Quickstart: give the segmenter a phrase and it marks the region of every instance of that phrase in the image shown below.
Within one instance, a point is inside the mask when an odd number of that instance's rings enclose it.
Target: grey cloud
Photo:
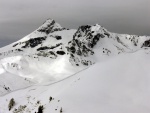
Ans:
[[[150,30],[150,10],[149,3],[150,5],[150,0],[27,0],[23,1],[19,0],[0,0],[0,42],[3,40],[7,40],[14,41],[19,39],[23,37],[31,32],[41,25],[47,18],[52,18],[54,19],[64,27],[71,28],[78,28],[78,26],[86,24],[94,24],[98,23],[103,26],[110,31],[120,33],[124,33],[142,35],[150,35],[149,28]]]

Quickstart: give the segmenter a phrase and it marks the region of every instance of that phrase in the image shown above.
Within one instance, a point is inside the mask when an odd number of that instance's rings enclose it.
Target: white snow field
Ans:
[[[39,106],[43,106],[43,113],[150,113],[150,74],[149,70],[150,66],[150,36],[141,36],[122,34],[111,33],[103,27],[99,25],[90,26],[90,25],[81,26],[78,30],[66,29],[62,27],[52,19],[49,19],[40,27],[32,33],[20,40],[0,49],[0,113],[40,113],[38,110]],[[12,98],[14,98],[15,104],[9,112],[8,107],[9,103]]]

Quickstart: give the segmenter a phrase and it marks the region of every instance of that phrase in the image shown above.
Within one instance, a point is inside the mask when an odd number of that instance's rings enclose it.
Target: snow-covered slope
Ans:
[[[149,59],[150,55],[145,53],[145,52],[141,50],[134,53],[124,53],[115,57],[111,57],[111,58],[105,61],[97,63],[89,68],[70,77],[59,82],[52,84],[39,85],[33,86],[29,88],[20,90],[9,94],[0,98],[0,113],[11,113],[17,109],[21,106],[27,106],[23,109],[23,113],[33,113],[37,112],[40,105],[43,105],[44,107],[43,113],[60,113],[60,110],[62,107],[63,113],[104,113],[149,113],[150,111],[149,105],[150,101],[149,94],[150,96],[150,78],[149,73],[150,61]],[[8,103],[11,98],[14,98],[16,104],[11,111],[8,111]],[[50,97],[54,98],[51,102],[49,99]]]
[[[142,36],[112,33],[103,27],[97,24],[92,26],[90,25],[86,25],[80,26],[77,30],[71,29],[67,29],[62,27],[52,19],[48,19],[43,25],[36,30],[20,40],[2,48],[0,48],[0,95],[4,95],[0,99],[0,113],[7,113],[8,110],[6,105],[12,97],[18,102],[11,112],[20,105],[26,105],[24,112],[27,113],[30,111],[34,113],[36,111],[40,104],[36,103],[39,99],[44,108],[44,113],[55,112],[59,112],[60,108],[64,106],[64,112],[68,113],[72,112],[81,113],[85,112],[90,113],[97,113],[101,112],[108,113],[112,112],[116,113],[125,112],[135,112],[137,106],[140,106],[136,113],[137,113],[142,109],[143,111],[142,105],[146,108],[149,103],[146,103],[145,98],[138,99],[138,97],[132,97],[136,93],[140,93],[140,89],[148,86],[149,76],[148,69],[150,40],[150,36]],[[140,95],[143,96],[149,92],[149,86],[148,89],[143,89],[144,92]],[[55,97],[56,99],[49,103],[49,96]],[[143,104],[137,104],[136,101],[141,102],[145,101]],[[62,103],[58,100],[63,99]],[[148,113],[146,110],[142,113]],[[130,89],[129,93],[126,89]],[[4,96],[5,94],[9,95]],[[23,98],[23,102],[21,98]],[[17,111],[13,112],[17,113]],[[118,99],[117,95],[118,92]]]

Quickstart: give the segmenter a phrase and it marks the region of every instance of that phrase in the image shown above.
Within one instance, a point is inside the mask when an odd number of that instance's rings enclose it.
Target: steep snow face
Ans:
[[[112,33],[108,31],[103,27],[97,24],[93,26],[88,25],[82,26],[81,26],[73,36],[73,39],[67,44],[69,44],[67,49],[70,53],[70,60],[73,65],[77,65],[77,66],[81,65],[85,65],[88,66],[93,64],[103,58],[103,55],[110,56],[119,55],[117,54],[124,53],[124,52],[131,53],[137,51],[146,47],[149,47],[149,42],[150,37],[146,36],[138,36],[134,35],[120,34]]]
[[[19,88],[29,86],[33,84],[45,82],[55,82],[70,76],[84,69],[85,69],[94,64],[105,60],[112,56],[115,56],[122,53],[130,53],[135,52],[142,49],[147,49],[150,45],[150,37],[112,33],[108,31],[103,27],[97,24],[92,26],[88,25],[80,26],[77,30],[71,29],[67,29],[62,27],[52,19],[48,19],[45,23],[36,30],[20,40],[0,49],[0,70],[1,78],[7,73],[11,74],[16,75],[16,79],[14,75],[13,77],[17,80],[23,80],[24,82]],[[0,85],[1,89],[5,89],[3,86],[9,83],[4,83]],[[0,94],[4,94],[4,90],[0,90]],[[18,89],[18,87],[16,88],[12,88],[11,91]],[[7,82],[10,78],[13,82],[13,79],[8,77]],[[26,83],[26,78],[28,80]]]
[[[13,43],[14,44],[11,44],[2,48],[1,49],[0,51],[3,52],[5,52],[9,50],[12,50],[12,45],[14,49],[15,48],[20,48],[24,45],[25,47],[26,42],[30,42],[31,40],[31,43],[29,45],[31,44],[31,46],[34,45],[34,47],[37,43],[38,46],[38,42],[39,42],[45,39],[45,37],[46,37],[51,33],[56,32],[54,31],[59,31],[68,30],[62,27],[52,19],[49,19],[45,21],[42,26],[41,26],[36,30],[31,33],[18,41]],[[36,44],[33,42],[34,37],[37,42]]]
[[[17,43],[12,45],[12,50],[9,50],[5,52],[1,53],[1,57],[3,58],[1,63],[5,69],[6,70],[11,73],[16,74],[23,77],[28,77],[34,79],[33,81],[41,82],[44,81],[57,80],[66,77],[83,68],[84,67],[79,67],[77,68],[72,66],[69,62],[66,48],[67,44],[67,40],[71,40],[73,33],[74,35],[75,30],[64,30],[62,31],[57,31],[50,34],[46,37],[41,37],[31,38],[28,40],[21,42],[22,43],[18,42]]]

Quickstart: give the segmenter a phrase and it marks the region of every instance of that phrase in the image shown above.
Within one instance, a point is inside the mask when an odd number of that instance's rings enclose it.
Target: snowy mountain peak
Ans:
[[[106,29],[98,24],[94,25],[84,25],[80,26],[77,30],[71,29],[66,29],[62,27],[52,19],[49,19],[45,21],[43,25],[33,32],[26,36],[24,38],[5,47],[0,49],[0,65],[3,73],[7,72],[18,76],[22,78],[29,78],[31,83],[36,83],[48,81],[54,82],[62,79],[67,77],[88,67],[98,62],[108,58],[112,56],[116,56],[122,53],[132,53],[145,48],[149,47],[150,37],[122,34],[111,33]],[[11,89],[14,90],[16,89]]]
[[[48,34],[53,32],[56,31],[66,29],[62,27],[57,23],[54,21],[56,20],[50,19],[46,20],[45,22],[42,26],[37,29],[37,31],[42,32]]]
[[[110,32],[106,29],[98,24],[94,25],[82,25],[77,30],[73,29],[66,29],[52,19],[48,19],[36,30],[18,41],[0,49],[0,113],[53,113],[57,112],[62,113],[100,113],[105,112],[110,113],[149,113],[150,98],[148,98],[150,94],[149,86],[150,86],[149,72],[150,62],[149,58],[150,56],[150,36],[142,36],[123,34],[119,34]]]
[[[48,18],[44,23],[44,24],[51,23],[53,23],[51,22],[56,20],[49,18]]]

